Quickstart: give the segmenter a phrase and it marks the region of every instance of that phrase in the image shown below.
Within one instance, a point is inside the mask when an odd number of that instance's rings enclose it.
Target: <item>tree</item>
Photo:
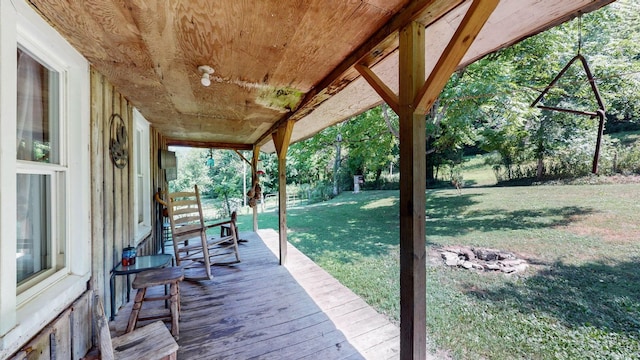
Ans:
[[[640,47],[638,41],[639,31],[637,9],[632,10],[632,1],[620,1],[609,6],[537,35],[513,46],[491,55],[467,67],[464,73],[475,74],[478,67],[488,69],[497,65],[502,76],[492,76],[485,71],[482,79],[488,79],[494,84],[495,92],[484,98],[480,108],[490,109],[493,116],[483,124],[482,148],[498,150],[510,177],[514,159],[520,163],[535,159],[537,177],[543,177],[545,157],[561,163],[572,163],[573,169],[580,169],[590,161],[583,155],[589,151],[593,157],[598,124],[588,117],[526,108],[526,104],[531,103],[567,62],[579,52],[588,59],[606,106],[609,119],[628,119],[637,112],[640,96],[637,91]],[[545,104],[578,110],[596,111],[598,107],[583,68],[576,62],[543,100]],[[580,164],[575,164],[574,159],[582,159]]]
[[[212,180],[205,165],[208,154],[208,150],[204,149],[190,148],[172,148],[171,150],[176,152],[179,170],[177,173],[177,179],[169,182],[169,192],[184,191],[192,191],[195,184],[206,193],[212,184]]]
[[[398,152],[398,140],[391,129],[397,128],[397,115],[388,113],[388,118],[386,122],[385,120],[382,107],[379,106],[359,115],[347,122],[343,123],[341,129],[344,139],[344,143],[347,150],[347,169],[349,177],[356,175],[365,175],[369,174],[373,177],[374,184],[379,185],[382,172],[395,160]],[[388,122],[391,126],[387,126]]]
[[[215,198],[222,200],[224,205],[225,216],[230,216],[232,210],[232,199],[235,199],[236,207],[241,202],[237,200],[243,198],[242,189],[243,189],[242,182],[242,159],[234,152],[230,150],[218,150],[212,152],[215,165],[208,168],[209,177],[213,180],[209,195]]]

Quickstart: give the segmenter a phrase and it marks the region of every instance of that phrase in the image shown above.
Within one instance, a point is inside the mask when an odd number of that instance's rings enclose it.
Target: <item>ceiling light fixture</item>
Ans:
[[[214,73],[214,69],[211,67],[207,65],[202,65],[198,67],[198,71],[202,73],[201,84],[206,87],[210,86],[211,82],[210,77],[210,75]]]

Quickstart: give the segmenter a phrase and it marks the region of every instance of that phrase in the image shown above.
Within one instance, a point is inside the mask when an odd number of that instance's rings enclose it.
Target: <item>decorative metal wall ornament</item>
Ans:
[[[110,141],[109,148],[111,159],[115,166],[120,169],[126,167],[128,163],[128,141],[127,128],[125,122],[119,114],[115,113],[111,115],[110,122]]]

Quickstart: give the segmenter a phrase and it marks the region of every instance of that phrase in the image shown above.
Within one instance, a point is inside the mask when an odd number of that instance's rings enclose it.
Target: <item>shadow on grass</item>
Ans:
[[[517,309],[524,314],[534,313],[548,315],[569,328],[573,328],[586,326],[619,333],[624,333],[640,339],[640,273],[638,269],[638,261],[628,261],[611,265],[601,262],[578,265],[570,265],[556,263],[545,270],[520,282],[509,283],[497,289],[474,291],[466,291],[468,295],[513,309]]]
[[[359,194],[344,194],[330,201],[289,210],[287,220],[290,241],[298,248],[313,259],[323,254],[331,254],[333,261],[347,263],[363,257],[385,255],[391,250],[397,248],[399,241],[399,200],[397,191],[372,191]],[[509,210],[496,209],[468,210],[481,200],[482,194],[464,194],[460,195],[450,192],[428,192],[426,208],[427,218],[426,230],[428,235],[445,236],[460,236],[473,231],[486,231],[536,229],[565,225],[571,222],[574,216],[587,214],[595,211],[589,208],[571,206],[546,208],[533,210]],[[261,228],[278,228],[277,212],[259,214]]]
[[[473,231],[492,231],[538,229],[568,225],[573,221],[574,217],[593,213],[597,210],[587,207],[570,206],[558,207],[550,207],[537,209],[521,210],[486,209],[470,211],[466,209],[479,202],[478,197],[483,196],[476,194],[468,194],[448,196],[433,194],[428,198],[426,211],[427,217],[427,231],[428,235],[445,236],[461,236]]]
[[[332,252],[335,261],[343,263],[353,262],[355,258],[386,254],[399,243],[398,196],[387,196],[359,202],[341,202],[324,204],[320,206],[297,209],[289,213],[288,223],[291,231],[291,237],[296,247],[306,254],[313,258],[323,252]]]
[[[467,187],[473,187],[477,185],[477,181],[473,180],[464,180],[464,186]]]

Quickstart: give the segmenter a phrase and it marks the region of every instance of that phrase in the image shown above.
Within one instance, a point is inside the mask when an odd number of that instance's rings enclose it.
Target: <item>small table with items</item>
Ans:
[[[116,267],[112,269],[110,279],[110,298],[111,302],[110,310],[111,308],[110,320],[114,320],[115,306],[115,295],[114,291],[115,285],[115,275],[127,275],[127,302],[130,302],[130,293],[131,287],[129,275],[141,272],[146,270],[167,267],[172,263],[173,257],[171,254],[159,254],[157,255],[139,256],[134,259],[136,259],[134,264],[124,267],[120,261]]]

